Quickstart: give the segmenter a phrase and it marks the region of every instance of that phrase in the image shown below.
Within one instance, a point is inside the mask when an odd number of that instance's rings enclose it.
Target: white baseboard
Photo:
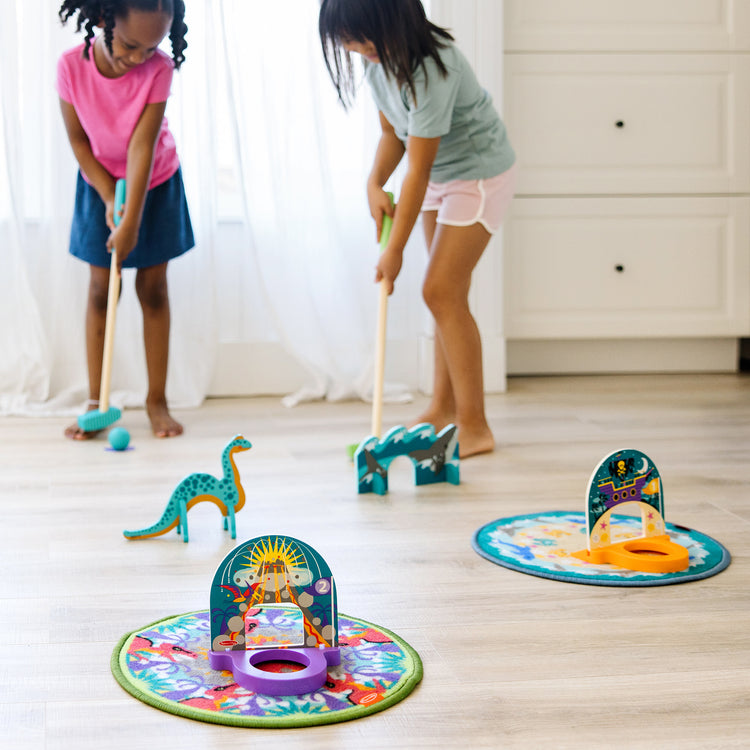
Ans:
[[[723,339],[565,340],[508,340],[507,345],[508,375],[636,373],[674,372],[734,372],[738,370],[739,352],[739,339]]]

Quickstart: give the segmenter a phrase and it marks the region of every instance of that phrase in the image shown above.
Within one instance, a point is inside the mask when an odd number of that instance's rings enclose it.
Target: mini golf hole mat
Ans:
[[[365,621],[339,614],[339,644],[341,648],[341,666],[328,667],[328,678],[324,688],[308,694],[296,696],[270,696],[257,694],[236,684],[231,672],[211,670],[208,661],[211,629],[209,611],[201,611],[167,618],[125,635],[116,646],[111,661],[112,674],[124,689],[141,701],[166,712],[205,722],[246,727],[273,728],[290,728],[347,721],[383,710],[402,700],[411,693],[422,678],[422,663],[416,651],[394,633]],[[279,661],[275,666],[281,672],[286,666]]]
[[[544,513],[522,515],[498,519],[481,527],[474,535],[473,546],[478,554],[499,565],[523,573],[567,582],[608,586],[653,586],[683,583],[713,576],[726,568],[731,560],[728,550],[711,537],[694,530],[667,523],[666,529],[672,541],[689,550],[689,565],[685,570],[671,573],[647,573],[631,570],[608,564],[595,564],[573,557],[571,553],[587,548],[586,521],[583,513],[552,511]],[[625,539],[640,537],[641,523],[639,518],[623,515],[613,515],[611,519],[613,534]]]

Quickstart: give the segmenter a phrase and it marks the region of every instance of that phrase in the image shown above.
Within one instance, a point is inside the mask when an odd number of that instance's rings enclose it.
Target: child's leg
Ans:
[[[167,282],[167,262],[160,265],[138,269],[136,277],[136,290],[143,314],[144,339],[148,381],[148,393],[146,401],[146,408],[151,424],[155,437],[170,437],[182,434],[183,428],[169,413],[165,394],[168,360],[170,321],[170,313]]]
[[[103,268],[91,265],[85,324],[86,338],[87,365],[89,384],[89,394],[88,409],[93,410],[99,408],[100,387],[108,293],[109,273],[109,268]],[[81,440],[90,439],[98,434],[101,430],[83,431],[76,422],[65,429],[64,435],[70,439]]]
[[[481,340],[478,327],[470,311],[468,298],[473,270],[492,236],[480,223],[465,227],[437,224],[429,250],[430,256],[423,288],[423,297],[435,320],[436,328],[436,347],[440,344],[455,403],[455,421],[459,429],[459,448],[461,457],[492,451],[494,447],[494,440],[485,415]]]
[[[434,346],[434,369],[432,398],[427,408],[410,426],[420,423],[428,423],[433,425],[437,431],[455,421],[455,403],[453,390],[441,340],[436,331]],[[423,229],[428,252],[432,245],[436,228],[437,211],[424,211],[422,215]]]

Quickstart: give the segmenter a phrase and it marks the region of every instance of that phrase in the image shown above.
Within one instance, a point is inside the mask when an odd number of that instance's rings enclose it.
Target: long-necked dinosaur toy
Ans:
[[[189,510],[196,504],[203,501],[213,502],[222,512],[224,529],[230,529],[232,539],[236,539],[236,529],[235,516],[245,505],[245,493],[240,481],[240,477],[234,461],[234,454],[252,448],[251,443],[241,435],[237,435],[227,444],[222,453],[223,478],[219,479],[207,473],[193,473],[181,480],[174,490],[160,519],[152,526],[139,530],[132,531],[126,530],[122,532],[127,539],[143,539],[162,535],[176,527],[178,534],[182,534],[184,543],[189,541],[187,515]]]

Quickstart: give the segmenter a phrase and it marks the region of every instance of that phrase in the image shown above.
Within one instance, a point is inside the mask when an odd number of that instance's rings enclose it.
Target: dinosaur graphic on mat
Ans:
[[[176,527],[178,534],[182,534],[184,542],[189,542],[187,518],[188,511],[198,502],[207,501],[216,504],[221,511],[225,530],[230,529],[232,539],[236,538],[235,516],[245,505],[245,493],[240,482],[240,477],[234,461],[234,454],[252,448],[251,443],[242,436],[238,435],[227,444],[222,453],[223,478],[219,479],[207,473],[193,473],[181,480],[173,492],[161,517],[154,525],[140,530],[122,532],[127,539],[142,539],[162,535]]]

